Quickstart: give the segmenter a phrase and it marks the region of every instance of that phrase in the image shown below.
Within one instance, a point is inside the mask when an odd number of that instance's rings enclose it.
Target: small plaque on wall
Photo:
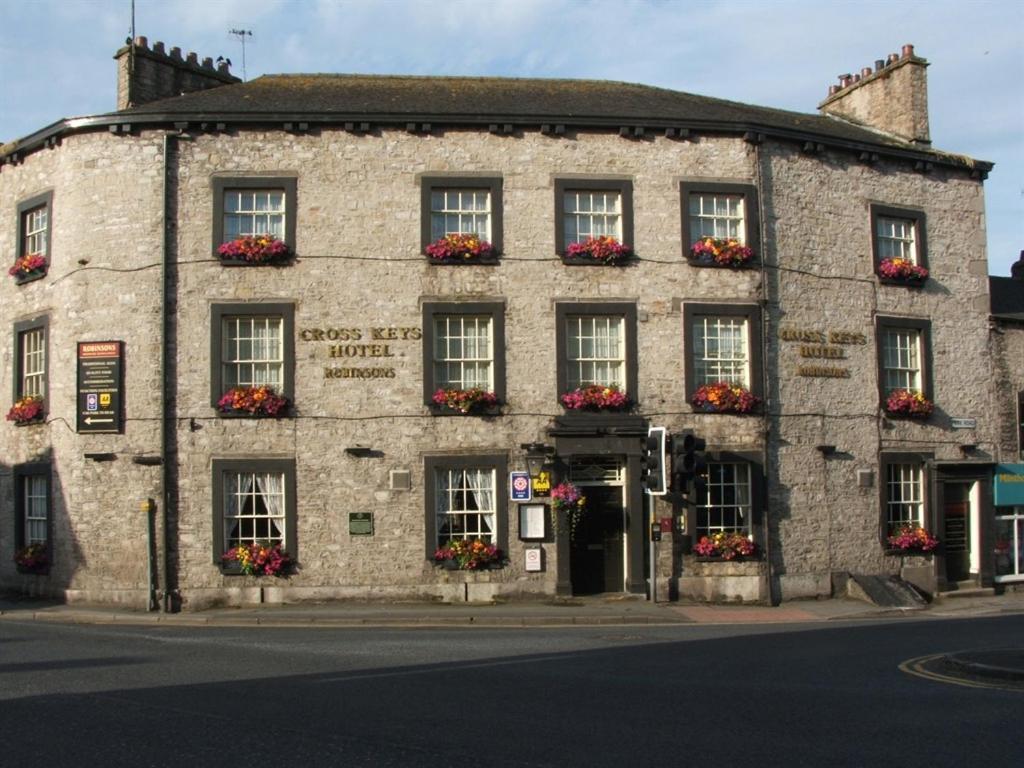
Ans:
[[[524,551],[525,569],[526,572],[542,572],[544,567],[543,550],[539,545],[535,545],[526,548]]]
[[[349,531],[350,535],[373,535],[373,513],[367,512],[353,512],[349,514]]]

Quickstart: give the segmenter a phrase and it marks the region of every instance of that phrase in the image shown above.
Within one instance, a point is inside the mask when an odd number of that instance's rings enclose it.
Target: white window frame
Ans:
[[[882,340],[883,352],[883,380],[884,390],[887,395],[896,389],[905,389],[912,392],[923,392],[922,361],[923,357],[922,336],[918,329],[886,326],[883,330]]]
[[[453,315],[435,315],[433,339],[434,381],[437,388],[469,389],[478,387],[492,393],[495,389],[494,374],[494,321],[492,315]]]
[[[924,469],[922,465],[911,463],[887,463],[886,468],[886,495],[886,517],[887,533],[892,533],[903,525],[924,526]]]
[[[562,211],[564,226],[564,247],[585,241],[591,237],[610,236],[623,243],[623,204],[622,193],[618,190],[605,190],[568,188],[563,192]]]
[[[280,240],[286,240],[287,210],[287,195],[284,189],[228,188],[223,191],[223,242],[230,242],[242,237],[269,234]]]
[[[694,349],[692,355],[694,370],[694,383],[696,387],[724,381],[729,384],[751,389],[750,340],[749,319],[745,316],[723,315],[695,315],[692,326]],[[726,330],[732,331],[727,335],[722,334]]]
[[[270,385],[277,393],[283,392],[285,383],[285,320],[281,315],[241,315],[226,315],[222,318],[221,345],[221,361],[222,383],[225,393],[233,387]],[[261,326],[268,332],[263,342],[257,334],[257,329]],[[249,324],[250,333],[248,337],[240,335],[245,323]],[[248,356],[242,355],[247,341],[250,349]],[[262,342],[263,348],[257,349]]]
[[[622,392],[627,392],[627,362],[628,356],[625,315],[567,315],[565,328],[566,372],[567,387],[569,391],[590,385],[615,386]]]
[[[48,212],[48,205],[44,204],[26,211],[22,214],[23,218],[23,231],[22,256],[34,255],[47,256],[48,226],[49,217]]]
[[[34,396],[46,398],[46,326],[38,326],[19,332],[18,337],[19,371],[19,397]]]
[[[904,259],[914,264],[918,264],[917,232],[918,222],[913,219],[879,215],[876,220],[876,232],[878,256],[879,261],[896,258]]]
[[[431,242],[451,234],[475,235],[482,240],[490,242],[492,238],[492,196],[489,188],[433,187],[430,193]]]
[[[741,245],[747,242],[745,206],[746,202],[744,194],[713,192],[691,192],[689,198],[690,234],[694,242],[706,237],[721,239],[735,238]]]
[[[49,536],[49,501],[48,480],[45,474],[26,474],[21,476],[22,488],[21,498],[23,506],[22,512],[23,516],[24,547],[36,543],[47,544]]]
[[[1008,522],[1011,529],[1009,542],[1012,571],[1003,574],[995,573],[995,582],[1003,582],[1024,581],[1024,507],[1016,506],[1008,509],[1001,507],[996,508],[996,521],[997,527],[1000,522]]]
[[[497,508],[499,501],[496,496],[497,485],[496,470],[492,467],[464,467],[442,466],[436,468],[434,478],[435,485],[437,546],[443,546],[449,541],[459,539],[480,539],[488,543],[497,543]]]
[[[697,506],[695,531],[697,538],[721,532],[734,533],[750,536],[752,528],[753,500],[753,489],[751,463],[742,461],[734,462],[708,462],[705,493]],[[705,518],[704,525],[700,523]]]
[[[223,538],[225,551],[241,544],[279,544],[284,551],[288,548],[287,527],[287,478],[285,472],[266,472],[235,470],[225,470],[223,489]],[[237,530],[232,536],[232,529],[237,526]]]

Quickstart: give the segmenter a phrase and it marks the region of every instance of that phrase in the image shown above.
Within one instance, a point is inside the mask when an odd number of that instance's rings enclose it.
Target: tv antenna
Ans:
[[[230,29],[229,33],[238,37],[241,43],[242,51],[242,58],[243,80],[247,80],[245,49],[245,38],[253,35],[252,31],[240,29]]]

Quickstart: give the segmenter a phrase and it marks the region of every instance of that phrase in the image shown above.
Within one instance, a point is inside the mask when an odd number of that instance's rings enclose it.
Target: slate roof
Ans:
[[[248,82],[196,92],[135,107],[119,114],[198,116],[214,118],[273,116],[348,117],[373,121],[401,120],[447,124],[480,124],[495,120],[522,124],[546,121],[579,127],[632,125],[663,126],[674,124],[710,128],[764,127],[855,142],[906,148],[913,145],[882,134],[828,117],[773,109],[643,85],[610,81],[477,77],[384,76],[332,74],[292,75],[267,75]]]

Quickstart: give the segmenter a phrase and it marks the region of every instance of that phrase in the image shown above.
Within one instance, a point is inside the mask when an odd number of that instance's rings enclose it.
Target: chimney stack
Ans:
[[[215,70],[213,59],[205,57],[200,64],[197,54],[190,52],[183,60],[180,47],[172,47],[168,56],[163,42],[155,42],[151,49],[146,37],[140,36],[117,51],[114,57],[118,65],[117,109],[122,110],[150,102],[210,88],[242,82],[239,78],[231,75],[225,63],[221,62]]]
[[[884,59],[876,59],[874,68],[864,67],[857,76],[839,75],[839,86],[830,85],[828,97],[818,106],[820,112],[887,133],[912,143],[926,146],[931,144],[927,102],[926,60],[915,55],[913,45],[902,46],[901,54],[891,53]]]

